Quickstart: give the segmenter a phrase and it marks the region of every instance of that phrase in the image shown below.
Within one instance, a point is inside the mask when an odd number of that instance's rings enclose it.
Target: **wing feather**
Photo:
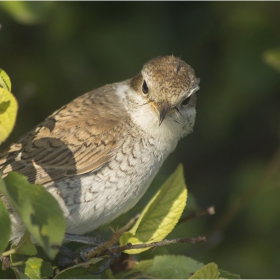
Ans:
[[[129,123],[129,119],[125,109],[114,92],[114,85],[108,85],[79,97],[53,114],[14,144],[0,153],[0,169],[3,173],[3,177],[13,170],[27,176],[30,182],[41,184],[46,184],[53,181],[57,181],[67,176],[71,176],[83,174],[96,171],[110,161],[125,138],[126,128]]]

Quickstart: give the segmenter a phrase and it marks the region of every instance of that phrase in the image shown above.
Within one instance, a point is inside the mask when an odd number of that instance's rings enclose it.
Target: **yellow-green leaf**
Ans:
[[[135,244],[140,244],[161,241],[170,233],[177,223],[186,205],[187,195],[187,191],[184,179],[182,165],[179,165],[175,172],[173,173],[147,205],[141,215],[137,222],[131,230],[123,234],[120,239],[120,244],[124,245],[128,243]],[[135,249],[127,250],[124,252],[131,254],[137,254],[149,249],[147,248],[143,249]]]
[[[1,87],[11,92],[11,82],[9,77],[5,71],[1,69],[0,70],[0,87]]]
[[[18,105],[16,100],[12,94],[6,89],[0,87],[0,144],[8,137],[12,130],[14,126],[16,118]]]
[[[31,279],[37,279],[50,278],[52,275],[53,277],[53,270],[51,265],[49,265],[51,264],[42,260],[43,259],[32,257],[34,258],[28,258],[28,259],[25,263],[25,274]]]
[[[278,71],[280,72],[280,48],[277,48],[269,50],[264,53],[263,57],[266,63],[273,67],[274,68]]]
[[[220,276],[219,274],[219,279],[241,279],[240,275],[236,274],[234,274],[230,272],[220,269],[219,268]]]
[[[22,24],[35,24],[43,20],[47,17],[48,13],[48,11],[53,5],[52,1],[44,1],[40,2],[34,1],[27,2],[29,1],[5,1],[7,2],[1,1],[0,4],[2,9],[3,9],[10,14],[9,15],[13,17],[14,19],[15,20]]]
[[[194,273],[194,275],[189,279],[218,279],[220,274],[217,264],[216,264],[212,262],[206,265]]]

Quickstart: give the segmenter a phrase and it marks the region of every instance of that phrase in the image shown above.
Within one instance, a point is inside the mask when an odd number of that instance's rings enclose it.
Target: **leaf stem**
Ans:
[[[14,249],[11,249],[3,253],[2,252],[2,256],[4,256],[5,257],[10,255],[16,253],[16,248],[12,248]]]
[[[26,263],[23,261],[19,261],[17,262],[11,263],[11,267],[20,266],[20,265],[24,265]]]

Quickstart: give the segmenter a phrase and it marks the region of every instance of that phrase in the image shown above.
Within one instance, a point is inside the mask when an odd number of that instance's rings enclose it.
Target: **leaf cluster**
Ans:
[[[86,257],[88,262],[78,261],[62,271],[58,266],[57,257],[58,250],[63,242],[66,226],[63,214],[57,202],[45,189],[42,185],[30,184],[25,176],[12,172],[5,178],[0,180],[0,192],[6,199],[0,199],[0,227],[1,231],[0,248],[2,267],[0,277],[5,278],[35,279],[50,278],[62,279],[69,278],[97,278],[101,276],[94,273],[107,264],[110,257],[110,250],[122,252],[124,249],[126,254],[133,255],[138,254],[153,247],[171,244],[175,242],[182,242],[183,238],[169,241],[164,238],[172,231],[178,222],[186,206],[187,196],[187,190],[183,174],[183,168],[181,164],[152,198],[132,228],[130,224],[113,234],[112,238],[108,241],[90,251]],[[239,276],[220,270],[214,262],[205,265],[185,256],[161,255],[149,260],[135,261],[133,266],[126,270],[115,272],[107,268],[103,274],[103,278],[195,278],[199,279],[206,278],[212,279],[221,278],[239,278]],[[11,92],[11,83],[9,77],[4,71],[0,69],[0,142],[4,141],[12,130],[16,119],[17,103]],[[17,244],[8,245],[11,237],[11,217],[17,220],[18,226],[27,230]],[[110,248],[117,241],[118,245],[114,249]]]

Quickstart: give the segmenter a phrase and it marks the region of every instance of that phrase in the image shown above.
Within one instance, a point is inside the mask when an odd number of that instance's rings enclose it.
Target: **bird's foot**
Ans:
[[[80,262],[88,262],[89,260],[88,254],[93,251],[97,248],[101,248],[105,241],[100,238],[89,236],[83,236],[72,234],[65,234],[64,241],[69,241],[76,242],[93,245],[93,246],[81,248],[78,254],[74,252],[65,246],[63,244],[60,248],[60,252],[59,265],[62,268],[66,268],[75,265],[76,261],[80,258]],[[112,260],[119,257],[121,253],[114,254],[110,254],[110,248],[103,247],[108,250],[107,256],[110,256],[105,263],[100,266],[97,262],[96,266],[100,269],[96,272],[88,271],[92,274],[99,274],[103,272],[110,267]],[[98,257],[98,254],[95,256]]]
[[[91,236],[85,236],[73,234],[70,234],[66,233],[64,237],[64,241],[70,241],[77,242],[85,244],[93,245],[94,246],[98,246],[105,242],[104,241],[104,240],[100,238]]]

